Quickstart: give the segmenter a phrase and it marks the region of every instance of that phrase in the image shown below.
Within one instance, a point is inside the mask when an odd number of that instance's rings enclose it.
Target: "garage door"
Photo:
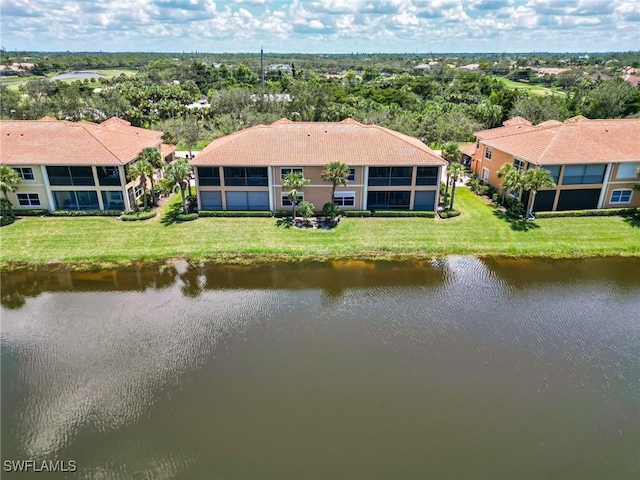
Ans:
[[[416,191],[414,198],[414,210],[425,210],[434,211],[435,207],[435,203],[436,191]]]
[[[201,210],[222,210],[222,205],[221,192],[217,191],[200,191],[201,205]]]
[[[226,192],[227,210],[269,210],[269,201],[268,192],[252,192],[241,191],[239,192]]]

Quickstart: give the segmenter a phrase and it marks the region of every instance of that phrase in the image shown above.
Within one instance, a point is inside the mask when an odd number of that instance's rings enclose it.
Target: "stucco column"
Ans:
[[[603,208],[603,205],[606,198],[606,194],[607,188],[609,184],[611,173],[613,163],[608,163],[606,168],[603,180],[603,184],[601,190],[597,207],[599,209]]]
[[[275,211],[274,206],[274,189],[275,191],[273,180],[275,167],[270,165],[267,169],[268,177],[268,183],[269,203],[269,207],[272,212]]]
[[[362,210],[366,210],[367,208],[368,185],[369,166],[364,166],[363,169],[363,175],[362,186],[363,184],[362,191],[363,189],[362,198]]]
[[[49,205],[49,211],[55,211],[56,207],[53,194],[51,190],[50,184],[49,182],[47,170],[45,165],[41,165],[41,174],[43,178],[44,183]]]

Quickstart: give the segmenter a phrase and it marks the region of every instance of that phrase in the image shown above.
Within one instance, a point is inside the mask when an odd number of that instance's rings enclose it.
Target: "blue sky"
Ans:
[[[363,52],[512,52],[546,51],[564,52],[640,50],[640,0],[217,0],[0,0],[0,43],[8,50],[88,51],[225,52],[257,52],[263,45],[266,52],[340,53]]]

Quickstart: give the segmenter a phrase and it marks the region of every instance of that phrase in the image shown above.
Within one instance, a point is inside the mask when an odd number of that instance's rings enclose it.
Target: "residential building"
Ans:
[[[503,164],[510,163],[521,169],[544,168],[553,176],[556,187],[539,191],[535,197],[534,211],[550,211],[640,206],[640,192],[633,190],[633,186],[640,181],[638,170],[640,166],[640,119],[589,119],[579,116],[563,122],[552,120],[535,126],[519,116],[506,122],[503,127],[475,132],[476,143],[471,165],[472,170],[485,182],[500,190],[501,179],[497,175]],[[525,202],[521,192],[507,192]]]
[[[282,185],[282,179],[289,171],[299,172],[311,182],[300,194],[299,199],[311,202],[318,209],[330,201],[332,186],[320,178],[325,165],[336,161],[348,164],[350,171],[348,186],[336,188],[334,200],[342,209],[393,209],[434,210],[438,203],[438,191],[442,169],[446,162],[418,139],[375,125],[363,125],[349,118],[340,122],[293,122],[284,118],[269,125],[257,125],[215,140],[190,162],[195,168],[198,202],[202,210],[282,210],[292,206],[287,192]]]
[[[128,122],[114,117],[100,124],[83,121],[78,122],[60,121],[45,117],[39,120],[10,120],[0,121],[0,164],[11,166],[18,171],[22,179],[18,191],[10,194],[10,200],[16,209],[25,208],[92,210],[96,209],[105,210],[109,209],[128,210],[133,208],[142,192],[138,179],[132,181],[128,180],[128,168],[143,148],[157,148],[166,162],[173,160],[175,147],[161,143],[163,132],[134,127]],[[162,176],[161,169],[155,173],[157,180]]]

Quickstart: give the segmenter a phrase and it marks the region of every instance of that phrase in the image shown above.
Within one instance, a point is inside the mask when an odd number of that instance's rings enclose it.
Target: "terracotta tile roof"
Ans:
[[[484,138],[481,142],[491,147],[535,164],[598,163],[634,161],[640,161],[640,118],[626,119],[604,119],[590,120],[583,117],[575,117],[562,123],[545,122],[546,124],[505,135]]]
[[[84,121],[78,122],[58,121],[46,118],[34,121],[16,120],[0,121],[0,163],[16,165],[24,164],[65,165],[120,165],[132,161],[142,149],[148,147],[157,147],[163,142],[160,138],[163,132],[146,131],[154,134],[141,133],[140,128],[119,124],[113,122],[105,128],[100,125]]]
[[[466,155],[470,157],[472,157],[475,152],[476,148],[476,144],[474,143],[467,143],[469,144],[464,144],[459,147],[461,152]]]
[[[257,125],[215,140],[190,162],[194,165],[228,165],[321,166],[333,161],[341,161],[350,165],[414,165],[418,164],[445,165],[445,161],[418,139],[378,126],[361,124],[351,119],[347,119],[341,122],[292,122],[286,119],[281,119],[269,125]]]
[[[161,154],[163,158],[175,152],[176,150],[176,146],[163,143],[162,145],[161,143]]]
[[[525,125],[531,126],[533,124],[532,123],[524,118],[519,116],[516,116],[503,122],[503,126]]]

